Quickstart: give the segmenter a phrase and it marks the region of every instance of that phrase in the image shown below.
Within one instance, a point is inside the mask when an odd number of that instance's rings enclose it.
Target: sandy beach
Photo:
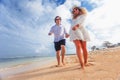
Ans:
[[[5,79],[6,80],[120,80],[120,47],[114,47],[116,48],[112,48],[106,49],[93,51],[89,52],[89,57],[88,61],[91,65],[85,67],[85,70],[82,70],[79,63],[76,55],[69,55],[65,57],[66,65],[61,67],[56,67],[55,64],[56,66],[56,61],[53,62],[49,64],[44,66],[44,67],[37,68],[32,70],[20,73],[12,75]],[[2,80],[1,78],[0,80]]]

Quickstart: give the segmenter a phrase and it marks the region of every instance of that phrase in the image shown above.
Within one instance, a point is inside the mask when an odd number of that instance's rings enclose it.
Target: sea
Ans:
[[[17,74],[20,73],[34,69],[33,70],[36,68],[38,68],[48,64],[51,62],[55,61],[56,60],[55,56],[31,56],[29,57],[16,57],[4,58],[0,58],[0,80],[5,80],[2,78],[5,78],[11,75]]]

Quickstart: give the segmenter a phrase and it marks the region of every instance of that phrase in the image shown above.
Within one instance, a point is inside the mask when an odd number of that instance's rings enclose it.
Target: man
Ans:
[[[65,44],[66,42],[65,37],[68,38],[69,36],[66,31],[65,27],[61,25],[61,17],[60,16],[56,16],[55,19],[55,23],[57,23],[53,26],[51,28],[50,32],[47,34],[50,35],[54,34],[54,45],[56,52],[56,56],[58,64],[57,67],[60,66],[61,66],[60,59],[62,62],[62,64],[65,65],[64,58],[66,50],[65,48]],[[62,60],[60,57],[61,54],[62,58]]]

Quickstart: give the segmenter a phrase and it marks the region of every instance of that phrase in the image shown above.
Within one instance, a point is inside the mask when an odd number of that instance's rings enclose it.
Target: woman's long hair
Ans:
[[[85,14],[86,15],[87,14],[87,10],[85,8],[81,7],[82,8],[78,7],[74,7],[73,9],[78,9],[79,11],[80,12],[76,15],[73,14],[73,12],[72,10],[73,18],[74,19],[81,15]],[[82,14],[80,14],[81,11]]]

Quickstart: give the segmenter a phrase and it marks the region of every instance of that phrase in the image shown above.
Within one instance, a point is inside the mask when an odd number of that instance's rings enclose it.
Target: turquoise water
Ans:
[[[18,57],[20,58],[16,57],[14,58],[0,58],[0,69],[5,68],[16,66],[24,64],[27,64],[28,62],[28,64],[32,62],[32,63],[35,62],[39,62],[41,64],[47,61],[55,59],[55,57]]]
[[[28,71],[33,69],[34,71],[35,68],[39,68],[50,63],[51,62],[55,61],[57,59],[54,57],[23,57],[25,58],[22,57],[20,58],[3,58],[5,59],[1,58],[0,61],[0,78],[2,78],[2,79],[7,77],[8,76],[23,72]]]

